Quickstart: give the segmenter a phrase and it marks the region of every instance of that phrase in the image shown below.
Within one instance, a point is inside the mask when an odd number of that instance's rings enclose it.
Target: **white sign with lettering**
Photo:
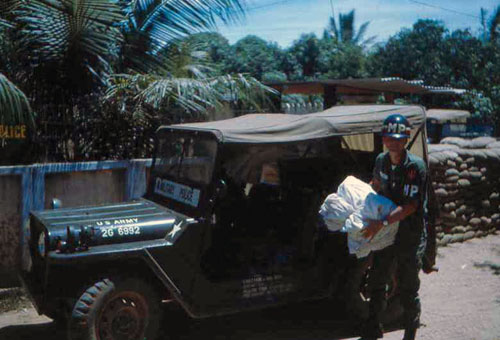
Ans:
[[[200,190],[191,188],[191,187],[173,182],[168,180],[157,178],[155,184],[155,193],[156,193],[165,197],[173,199],[179,202],[187,204],[196,207],[198,206],[200,194]]]

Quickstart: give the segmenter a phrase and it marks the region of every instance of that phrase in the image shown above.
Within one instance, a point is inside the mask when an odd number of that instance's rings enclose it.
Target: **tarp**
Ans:
[[[430,109],[426,111],[427,119],[431,119],[436,120],[439,122],[454,121],[464,121],[472,115],[467,111],[463,110],[441,109]]]
[[[219,140],[224,143],[277,143],[298,141],[331,137],[336,136],[361,134],[381,131],[383,121],[388,115],[398,113],[407,117],[414,128],[425,122],[425,111],[421,106],[397,105],[354,105],[352,106],[335,106],[322,112],[302,115],[280,114],[250,114],[230,119],[217,121],[164,126],[159,129],[194,130],[200,130],[211,131],[218,136]]]

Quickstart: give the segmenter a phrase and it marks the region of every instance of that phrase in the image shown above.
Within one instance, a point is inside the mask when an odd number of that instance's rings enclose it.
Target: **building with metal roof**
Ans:
[[[279,91],[281,95],[294,94],[302,94],[309,95],[318,94],[323,95],[324,101],[324,108],[328,108],[339,103],[347,104],[370,103],[375,103],[381,94],[383,94],[387,102],[392,103],[396,99],[405,95],[443,95],[458,96],[465,93],[466,89],[458,89],[446,86],[440,87],[425,85],[422,80],[407,80],[397,77],[388,77],[384,78],[337,79],[335,79],[293,82],[268,82],[267,85]]]

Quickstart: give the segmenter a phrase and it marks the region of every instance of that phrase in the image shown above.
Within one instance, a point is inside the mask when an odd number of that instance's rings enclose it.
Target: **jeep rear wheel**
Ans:
[[[69,323],[68,340],[151,340],[155,338],[158,329],[160,316],[160,300],[153,287],[138,279],[131,279],[123,281],[113,281],[105,279],[96,283],[85,291],[75,305]]]

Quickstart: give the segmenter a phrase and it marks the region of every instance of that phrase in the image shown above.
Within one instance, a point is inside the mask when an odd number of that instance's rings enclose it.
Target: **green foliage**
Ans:
[[[321,95],[312,95],[292,94],[288,94],[290,95],[285,95],[281,98],[283,103],[296,104],[301,104],[303,105],[309,103],[322,104],[323,100],[323,99]]]
[[[159,69],[166,60],[158,57],[158,52],[177,40],[185,38],[191,34],[214,29],[216,17],[227,23],[240,20],[244,13],[240,0],[206,0],[202,1],[192,0],[121,0],[122,7],[127,15],[127,20],[122,27],[125,40],[122,50],[122,63],[119,68],[118,72],[124,72],[128,69],[140,72],[153,72]]]
[[[282,53],[278,46],[275,44],[266,42],[265,40],[256,36],[249,35],[238,41],[232,46],[231,53],[234,57],[229,60],[227,67],[227,71],[231,73],[248,73],[257,79],[261,80],[264,73],[279,69],[278,68]]]
[[[153,109],[146,109],[140,114],[123,109],[123,103],[116,101],[105,101],[99,93],[81,96],[78,103],[72,109],[73,128],[70,136],[61,136],[57,139],[57,143],[64,145],[62,159],[70,161],[91,159],[96,160],[142,158],[150,157],[154,146],[154,141],[152,137],[159,124],[159,118]]]
[[[194,47],[197,50],[205,52],[209,61],[218,74],[225,73],[228,67],[227,66],[231,57],[231,47],[227,39],[218,33],[209,32],[211,33],[199,33],[191,35],[188,40]]]
[[[254,78],[240,74],[211,77],[179,78],[166,76],[144,75],[140,74],[132,75],[122,74],[114,77],[114,85],[109,88],[105,99],[114,102],[121,102],[124,110],[141,114],[143,106],[149,106],[156,110],[161,110],[167,107],[173,107],[188,112],[206,114],[209,109],[218,108],[226,101],[239,101],[258,108],[260,103],[266,99],[266,94],[272,90],[264,86]]]
[[[322,65],[320,62],[321,51],[320,42],[316,35],[311,33],[312,34],[302,34],[299,39],[295,41],[289,51],[289,53],[293,54],[301,68],[301,74],[303,78],[307,79],[313,78],[319,75],[321,71],[326,69],[325,65]]]
[[[228,23],[239,21],[244,13],[241,0],[31,0],[5,0],[0,5],[0,53],[0,67],[22,87],[43,124],[39,137],[50,145],[46,155],[58,155],[58,160],[114,158],[150,155],[152,145],[148,139],[160,122],[180,122],[186,119],[204,119],[207,112],[229,101],[241,107],[250,106],[255,108],[266,100],[271,90],[248,75],[222,75],[228,68],[223,64],[230,53],[230,47],[225,38],[212,34],[205,37],[190,38],[191,34],[215,28],[216,18]],[[11,117],[20,117],[20,105],[24,105],[25,96],[20,100],[22,92],[5,79],[1,78],[2,87],[0,92],[2,109]],[[197,43],[209,42],[205,47]],[[74,152],[68,151],[72,143]]]
[[[372,57],[370,70],[372,74],[383,77],[392,76],[400,77],[406,79],[423,79],[427,84],[439,86],[449,83],[450,67],[443,62],[446,56],[446,52],[444,36],[447,31],[443,24],[434,20],[419,20],[414,24],[412,29],[404,29],[396,35],[390,38],[386,45],[382,46],[374,53]]]
[[[2,119],[31,120],[30,105],[40,121],[55,121],[62,126],[74,126],[74,132],[54,135],[76,142],[74,159],[138,157],[149,156],[152,146],[149,136],[158,124],[205,119],[212,111],[228,105],[255,112],[273,90],[261,85],[258,80],[270,82],[297,81],[331,78],[349,78],[397,76],[406,79],[421,79],[427,84],[440,86],[447,85],[471,90],[455,104],[485,119],[500,120],[500,6],[490,13],[482,9],[483,31],[479,37],[466,30],[449,31],[440,21],[419,19],[411,29],[404,29],[370,51],[365,48],[374,38],[366,38],[369,22],[355,28],[355,10],[331,18],[321,39],[313,34],[302,34],[287,50],[255,36],[247,36],[231,46],[226,38],[217,33],[203,33],[214,28],[217,18],[227,23],[238,22],[244,14],[241,0],[4,0],[0,5],[0,103]],[[305,98],[284,96],[284,102],[301,102]],[[55,149],[66,142],[55,141]]]
[[[287,76],[285,73],[277,71],[270,71],[272,72],[267,72],[263,74],[263,79],[261,79],[265,82],[283,82],[287,81]]]
[[[451,84],[456,87],[463,88],[482,88],[487,77],[485,73],[485,60],[484,47],[481,41],[466,30],[457,30],[444,37],[444,41],[445,45],[443,58],[440,63],[448,65],[450,72],[447,83]]]
[[[485,120],[493,119],[497,120],[500,115],[500,104],[497,100],[495,87],[500,83],[500,44],[475,36],[468,30],[456,30],[450,33],[441,22],[430,20],[419,20],[411,30],[407,29],[390,38],[387,44],[378,47],[376,51],[369,57],[368,68],[371,74],[377,76],[396,76],[406,79],[421,79],[426,84],[441,86],[445,85],[470,90],[466,95],[462,96],[456,104],[461,108],[469,110]]]
[[[327,62],[328,64],[328,71],[326,74],[326,78],[334,79],[355,78],[362,78],[367,76],[368,74],[366,70],[367,56],[364,54],[361,46],[350,44],[338,43],[332,54],[331,52]]]
[[[69,82],[65,79],[71,73],[71,86],[75,89],[81,89],[90,90],[86,81],[89,77],[96,76],[101,82],[105,82],[103,75],[108,73],[111,60],[117,57],[117,48],[123,38],[117,26],[124,18],[120,8],[113,0],[35,0],[27,2],[21,2],[17,10],[15,20],[19,26],[22,43],[20,54],[28,56],[31,65],[39,65],[43,67],[48,63],[57,64],[58,67],[50,67],[51,73],[58,68],[62,71],[51,75],[59,78],[67,87]]]
[[[279,66],[279,70],[285,74],[288,80],[293,81],[302,79],[302,68],[298,61],[296,56],[289,51],[284,51],[281,58]]]
[[[482,92],[475,90],[471,90],[462,96],[455,106],[461,109],[468,110],[474,116],[480,118],[485,121],[489,122],[496,118],[493,116],[494,108],[492,102],[490,98],[485,96]]]
[[[23,123],[32,126],[34,121],[34,117],[30,107],[28,99],[24,93],[14,84],[1,73],[0,74],[0,124],[8,124],[13,125]]]

